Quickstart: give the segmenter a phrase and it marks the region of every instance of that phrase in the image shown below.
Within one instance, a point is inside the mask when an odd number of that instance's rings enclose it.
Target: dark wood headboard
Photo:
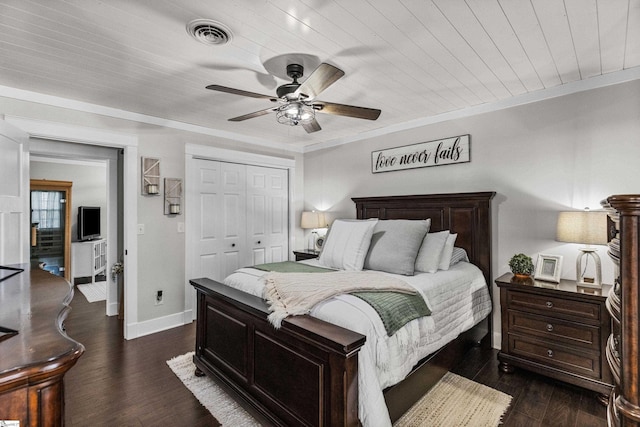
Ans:
[[[483,272],[490,290],[492,281],[491,268],[491,199],[495,196],[495,192],[474,192],[464,193],[394,196],[362,197],[352,198],[356,205],[357,219],[375,218],[382,219],[431,219],[430,232],[448,230],[458,234],[455,245],[463,248],[467,251],[470,261],[479,267]]]

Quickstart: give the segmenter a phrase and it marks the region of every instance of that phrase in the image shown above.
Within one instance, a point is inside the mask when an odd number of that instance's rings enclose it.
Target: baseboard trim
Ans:
[[[132,334],[128,339],[133,339],[152,334],[184,325],[192,322],[191,317],[191,313],[181,312],[145,321],[127,325],[128,329]]]
[[[118,315],[118,304],[119,303],[115,302],[107,305],[107,316],[111,316]]]

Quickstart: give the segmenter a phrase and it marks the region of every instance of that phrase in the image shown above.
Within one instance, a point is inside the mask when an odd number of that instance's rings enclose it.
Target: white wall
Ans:
[[[640,169],[636,164],[640,156],[640,80],[494,112],[440,123],[329,149],[308,153],[304,155],[305,209],[329,210],[333,217],[355,217],[355,209],[351,197],[364,196],[482,191],[497,191],[493,204],[493,273],[495,278],[508,271],[507,262],[514,253],[523,252],[532,256],[535,263],[538,253],[562,255],[564,259],[562,278],[575,279],[575,261],[579,245],[558,243],[554,240],[557,213],[562,210],[589,208],[597,209],[601,200],[612,194],[640,193]],[[471,162],[467,163],[377,174],[371,174],[370,157],[371,151],[433,140],[463,134],[471,134]],[[613,283],[613,263],[607,258],[605,246],[598,251],[603,259],[603,282]],[[499,346],[499,302],[497,289],[494,284],[494,346]]]

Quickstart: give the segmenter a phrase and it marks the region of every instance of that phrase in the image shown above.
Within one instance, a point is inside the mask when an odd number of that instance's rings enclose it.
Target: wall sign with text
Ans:
[[[470,162],[470,135],[467,134],[443,139],[376,151],[371,152],[372,169],[372,173],[377,173],[426,167]]]

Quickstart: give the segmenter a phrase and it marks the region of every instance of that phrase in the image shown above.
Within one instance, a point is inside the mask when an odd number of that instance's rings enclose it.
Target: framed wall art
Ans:
[[[375,151],[371,152],[371,163],[372,173],[378,173],[437,166],[470,162],[470,135],[466,134],[432,141]]]

